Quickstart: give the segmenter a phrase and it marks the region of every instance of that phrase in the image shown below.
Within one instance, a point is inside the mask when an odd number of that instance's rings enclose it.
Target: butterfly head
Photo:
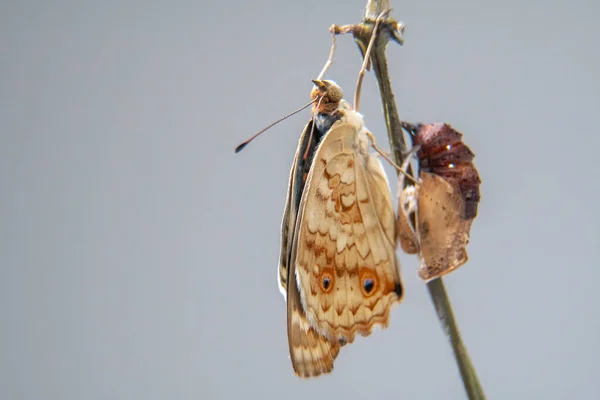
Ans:
[[[313,113],[330,113],[338,108],[339,104],[343,97],[343,91],[334,81],[328,80],[312,80],[315,86],[310,92],[311,99],[316,100],[313,104]]]

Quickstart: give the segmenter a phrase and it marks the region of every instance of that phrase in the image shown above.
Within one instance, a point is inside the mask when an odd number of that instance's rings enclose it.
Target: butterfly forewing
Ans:
[[[315,155],[302,198],[297,219],[297,235],[294,239],[292,259],[296,260],[297,275],[302,305],[311,324],[331,340],[340,339],[346,342],[353,342],[356,331],[362,335],[369,335],[375,325],[388,326],[390,305],[400,300],[402,293],[398,262],[395,253],[395,217],[388,185],[380,161],[357,147],[358,126],[340,122],[336,123],[326,135]]]

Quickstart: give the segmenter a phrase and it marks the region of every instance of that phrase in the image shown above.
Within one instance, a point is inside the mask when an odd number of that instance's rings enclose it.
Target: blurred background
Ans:
[[[407,297],[392,313],[389,327],[342,349],[332,374],[306,382],[295,377],[288,356],[285,303],[276,285],[280,225],[290,167],[300,134],[311,113],[307,110],[276,126],[237,155],[232,151],[239,142],[308,101],[313,78],[320,72],[330,49],[329,25],[359,23],[366,0],[281,2],[154,1],[42,2],[8,0],[0,6],[0,399],[229,399],[256,395],[266,399],[306,399],[312,397],[426,399],[462,399],[466,397],[450,348],[436,318],[425,285],[416,277],[417,258],[399,253]],[[406,23],[405,46],[388,46],[389,66],[401,118],[414,122],[447,122],[463,133],[483,181],[479,215],[473,224],[468,263],[445,280],[466,344],[489,399],[531,399],[600,398],[600,303],[597,292],[600,228],[597,118],[600,106],[598,1],[392,1],[392,16]],[[351,100],[361,59],[351,36],[342,36],[328,77],[338,82]],[[374,75],[366,74],[360,111],[382,147],[387,148],[382,110]]]

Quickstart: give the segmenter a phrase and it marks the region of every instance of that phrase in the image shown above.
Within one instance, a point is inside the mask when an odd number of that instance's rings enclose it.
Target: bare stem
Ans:
[[[382,102],[390,146],[395,163],[399,165],[403,163],[407,148],[403,135],[402,126],[390,81],[385,50],[390,39],[402,44],[402,37],[403,25],[388,17],[387,21],[382,21],[371,55],[371,60],[378,84]],[[438,278],[428,282],[427,287],[441,325],[451,345],[469,400],[485,400],[485,395],[463,341],[442,279]],[[368,0],[365,16],[362,22],[357,25],[348,25],[341,27],[332,27],[336,33],[352,33],[363,55],[369,42],[377,17],[384,11],[390,8],[389,0]]]
[[[485,394],[477,376],[476,371],[470,359],[468,352],[460,334],[459,329],[452,310],[451,304],[442,279],[438,278],[428,282],[427,287],[435,307],[438,318],[451,344],[456,361],[458,365],[462,380],[469,399],[474,400],[485,400]]]

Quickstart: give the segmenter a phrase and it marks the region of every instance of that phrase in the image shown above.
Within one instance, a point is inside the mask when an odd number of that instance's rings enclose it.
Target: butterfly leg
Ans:
[[[355,93],[354,102],[354,107],[355,111],[359,111],[360,101],[360,94],[362,85],[362,81],[366,71],[369,64],[370,56],[371,52],[378,30],[380,22],[389,15],[391,9],[387,9],[380,14],[375,22],[373,30],[370,41],[364,55],[364,60],[359,74]]]
[[[404,176],[413,182],[413,183],[418,184],[418,180],[411,175],[407,172],[408,164],[410,157],[406,157],[405,161],[402,167],[398,166],[386,153],[377,146],[374,136],[370,131],[365,131],[366,135],[367,135],[371,142],[371,146],[385,159],[395,168],[396,168],[404,180]]]
[[[320,73],[317,78],[317,80],[322,80],[322,79],[324,75],[331,65],[336,47],[336,34],[332,27],[331,26],[330,30],[332,33],[332,43],[328,59],[325,65]]]

